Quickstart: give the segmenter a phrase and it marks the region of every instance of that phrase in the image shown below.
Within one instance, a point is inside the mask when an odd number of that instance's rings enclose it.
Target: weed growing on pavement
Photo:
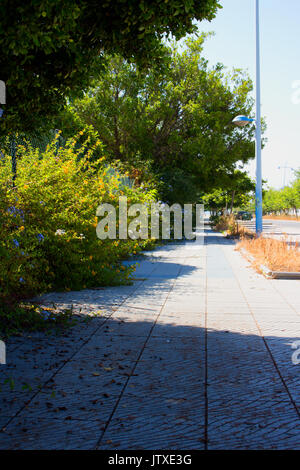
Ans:
[[[66,328],[73,325],[76,321],[72,308],[61,311],[57,311],[55,308],[43,307],[30,304],[21,304],[14,308],[2,307],[0,313],[0,339],[6,339],[10,336],[17,336],[22,335],[23,332],[46,332],[48,333],[62,331]]]

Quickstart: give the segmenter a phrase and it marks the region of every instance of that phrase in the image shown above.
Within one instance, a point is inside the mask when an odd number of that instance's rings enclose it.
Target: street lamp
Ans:
[[[256,122],[256,183],[255,202],[256,224],[256,233],[259,237],[263,230],[262,209],[262,180],[261,157],[261,109],[260,76],[260,38],[259,15],[259,0],[256,0],[256,119],[251,119],[244,116],[237,116],[232,122],[239,127],[243,127],[251,122]]]
[[[286,163],[285,166],[278,166],[278,169],[282,169],[284,170],[283,181],[283,188],[285,188],[286,184],[285,185],[286,181],[286,170],[289,169],[293,171],[295,171],[295,169],[289,166],[288,167]]]
[[[255,121],[255,120],[242,115],[238,115],[240,116],[235,117],[232,122],[237,126],[240,127],[244,127],[250,123]]]

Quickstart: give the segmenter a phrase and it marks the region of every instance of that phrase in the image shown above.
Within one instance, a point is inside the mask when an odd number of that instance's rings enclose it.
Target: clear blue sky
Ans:
[[[300,165],[300,92],[295,95],[296,90],[291,87],[298,80],[298,90],[300,91],[300,0],[260,0],[261,34],[261,54],[262,114],[266,120],[268,128],[265,136],[269,139],[263,151],[263,178],[268,180],[269,185],[278,188],[283,186],[283,170],[278,170],[278,166],[288,166],[298,169]],[[220,0],[223,9],[219,11],[216,18],[211,22],[206,21],[199,24],[199,31],[215,31],[215,36],[207,40],[204,53],[211,63],[221,62],[230,68],[235,67],[247,69],[252,79],[255,80],[255,0]],[[250,163],[249,170],[251,175],[255,176],[255,163]],[[290,181],[293,176],[292,171],[286,170],[286,182]]]

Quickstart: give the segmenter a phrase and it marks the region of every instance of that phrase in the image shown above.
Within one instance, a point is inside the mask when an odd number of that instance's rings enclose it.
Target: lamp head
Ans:
[[[256,120],[247,117],[243,115],[239,115],[234,118],[232,122],[233,122],[233,124],[239,127],[244,127],[250,123],[255,121]]]

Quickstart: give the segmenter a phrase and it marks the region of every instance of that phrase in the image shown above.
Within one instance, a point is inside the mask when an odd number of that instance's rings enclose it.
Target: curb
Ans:
[[[273,271],[269,268],[263,265],[259,265],[259,269],[264,276],[269,279],[293,280],[300,280],[300,272],[289,272],[277,271]],[[255,260],[253,256],[244,249],[243,248],[239,251],[251,262],[255,262]]]

